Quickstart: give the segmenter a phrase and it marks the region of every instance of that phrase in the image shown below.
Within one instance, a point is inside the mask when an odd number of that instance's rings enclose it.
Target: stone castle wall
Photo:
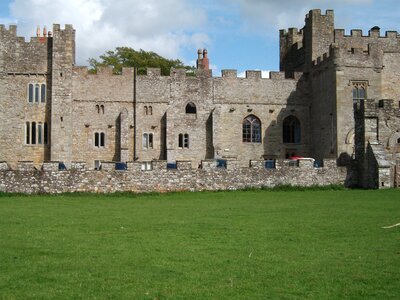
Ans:
[[[152,170],[146,171],[141,170],[141,162],[129,162],[127,170],[119,171],[114,170],[114,163],[103,163],[103,169],[99,171],[87,170],[84,163],[72,163],[70,170],[58,171],[58,163],[45,163],[41,170],[36,170],[31,162],[20,162],[17,170],[9,170],[6,163],[0,163],[0,191],[6,192],[35,193],[89,192],[99,192],[103,193],[123,191],[140,192],[194,191],[211,190],[232,190],[250,188],[272,187],[278,185],[287,184],[300,186],[342,184],[346,181],[347,173],[345,168],[338,168],[335,161],[325,160],[323,168],[314,168],[312,162],[306,161],[301,161],[299,166],[291,166],[292,162],[281,160],[276,163],[276,169],[266,169],[263,161],[251,161],[250,167],[240,168],[235,161],[228,161],[226,168],[216,168],[216,161],[203,161],[202,169],[191,169],[192,162],[177,162],[177,169],[167,169],[166,161],[152,161]]]

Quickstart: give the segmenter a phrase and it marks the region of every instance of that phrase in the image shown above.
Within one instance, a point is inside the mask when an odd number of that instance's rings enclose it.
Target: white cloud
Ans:
[[[210,42],[209,36],[200,30],[207,19],[205,12],[198,9],[194,10],[187,6],[186,0],[120,0],[116,1],[107,0],[15,0],[10,5],[12,15],[18,20],[18,33],[27,36],[35,35],[37,25],[46,25],[50,31],[52,23],[72,24],[76,30],[78,64],[86,64],[88,57],[96,57],[107,50],[111,50],[118,46],[127,46],[137,49],[151,50],[170,58],[179,58],[185,46],[195,48],[208,46]]]

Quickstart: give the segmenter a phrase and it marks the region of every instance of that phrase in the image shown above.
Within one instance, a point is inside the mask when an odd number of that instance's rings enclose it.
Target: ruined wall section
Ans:
[[[309,137],[310,121],[309,108],[311,97],[307,82],[301,73],[296,73],[293,79],[285,79],[285,72],[271,72],[270,79],[263,79],[259,71],[247,71],[247,78],[236,78],[236,71],[227,70],[222,72],[222,78],[214,78],[214,102],[215,108],[213,114],[213,135],[215,156],[221,158],[235,158],[244,163],[250,159],[273,158],[284,158],[287,153],[303,156],[309,156]],[[246,143],[242,141],[242,122],[248,115],[253,115],[261,121],[262,143]],[[284,144],[282,137],[283,120],[292,114],[299,120],[301,128],[301,142],[297,144]]]
[[[50,91],[51,83],[51,59],[52,38],[45,36],[32,37],[27,43],[24,37],[17,36],[17,28],[14,24],[7,29],[2,25],[0,25],[0,101],[1,105],[0,116],[2,123],[0,134],[1,147],[0,152],[0,158],[8,161],[15,166],[19,158],[23,157],[34,161],[37,165],[49,159],[49,145],[41,144],[31,144],[26,142],[26,122],[33,123],[44,125],[44,123],[50,124],[49,115],[51,99]],[[46,87],[46,97],[45,102],[39,101],[28,102],[28,86],[30,83],[34,85],[39,84],[40,88],[43,83]]]
[[[72,160],[77,161],[85,161],[92,169],[94,166],[94,161],[121,161],[121,150],[125,149],[129,156],[123,161],[133,160],[133,114],[134,70],[130,68],[124,68],[121,75],[114,75],[111,68],[105,67],[98,68],[97,74],[89,74],[87,67],[74,67],[72,81],[72,112],[73,126],[72,137],[73,141],[72,148]],[[105,135],[104,146],[99,139],[96,145],[95,138],[96,133]],[[126,110],[126,117],[121,117],[121,113]],[[121,140],[121,132],[124,133],[125,140]]]

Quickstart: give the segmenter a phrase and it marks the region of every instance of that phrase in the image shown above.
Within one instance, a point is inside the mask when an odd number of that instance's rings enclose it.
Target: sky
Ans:
[[[52,24],[72,24],[76,31],[77,65],[88,65],[88,58],[96,58],[108,50],[112,50],[119,46],[125,46],[155,52],[168,58],[178,58],[186,64],[194,65],[197,57],[197,48],[207,48],[214,76],[220,76],[221,69],[236,69],[240,75],[246,70],[279,71],[279,29],[286,29],[292,27],[303,28],[305,15],[311,9],[320,9],[324,14],[327,8],[335,11],[335,28],[346,29],[346,35],[353,29],[362,29],[366,35],[369,29],[376,25],[380,27],[383,35],[386,30],[400,30],[400,2],[396,0],[274,0],[66,0],[0,0],[0,24],[18,24],[18,35],[27,37],[35,36],[37,25],[52,30]]]

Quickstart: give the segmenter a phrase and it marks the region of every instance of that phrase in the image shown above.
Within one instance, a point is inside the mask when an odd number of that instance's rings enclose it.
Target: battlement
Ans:
[[[351,29],[350,31],[350,35],[346,35],[344,29],[336,29],[334,30],[335,40],[339,40],[345,38],[373,38],[390,39],[394,40],[400,37],[399,33],[396,31],[385,31],[385,35],[384,36],[380,35],[380,28],[376,26],[375,26],[368,31],[368,35],[363,35],[363,30],[359,29]]]
[[[267,78],[262,78],[262,71],[258,70],[246,70],[245,72],[245,76],[244,78],[240,77],[238,77],[237,70],[233,69],[229,69],[225,70],[221,70],[221,78],[225,78],[230,79],[234,78],[237,79],[243,79],[256,80],[260,79],[265,80],[282,80],[287,79],[291,80],[295,79],[298,80],[304,74],[301,72],[293,72],[293,76],[289,77],[287,75],[285,72],[274,71],[270,71],[269,73],[269,77]]]
[[[314,10],[310,10],[308,14],[307,13],[305,18],[307,22],[307,19],[310,19],[318,17],[322,17],[333,18],[334,16],[334,11],[330,9],[327,9],[325,12],[325,14],[322,14],[320,9],[312,9]]]

